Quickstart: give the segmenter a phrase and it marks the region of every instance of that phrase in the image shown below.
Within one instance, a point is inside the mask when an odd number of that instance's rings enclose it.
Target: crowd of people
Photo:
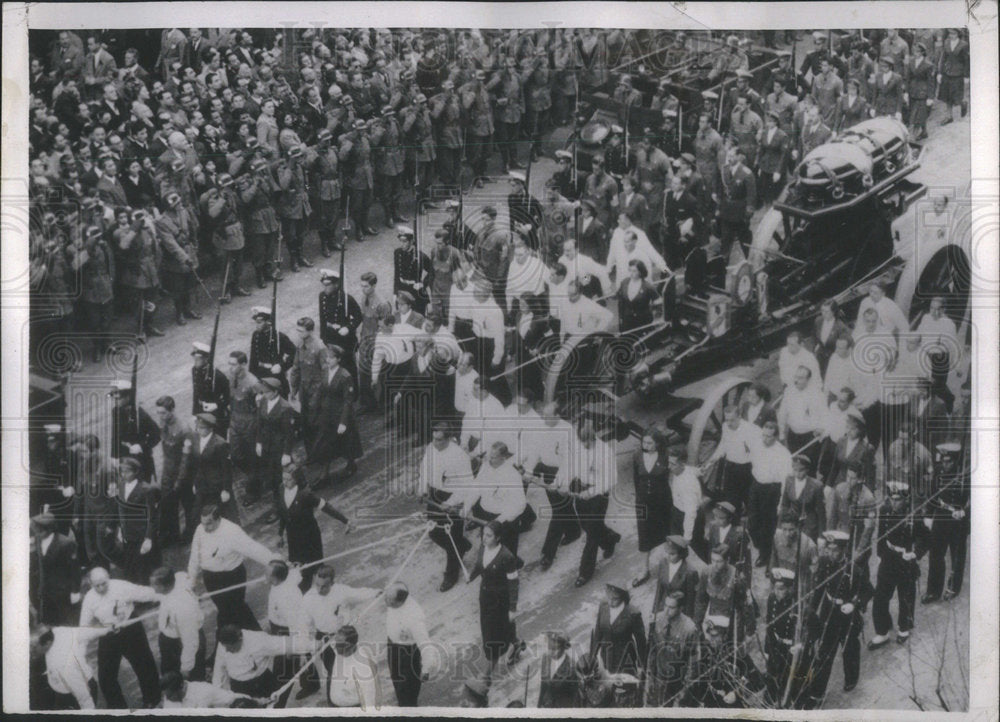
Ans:
[[[400,582],[381,590],[344,586],[324,553],[317,510],[351,528],[350,515],[322,498],[322,488],[356,474],[365,451],[358,416],[378,409],[391,443],[424,449],[415,485],[445,559],[440,594],[480,577],[480,633],[490,673],[463,684],[464,704],[485,707],[497,664],[514,665],[527,648],[513,623],[526,556],[518,540],[538,519],[526,492],[540,486],[551,508],[536,569],[546,573],[559,552],[583,538],[575,587],[585,587],[623,538],[604,521],[618,481],[618,450],[591,417],[564,419],[557,404],[544,402],[546,359],[567,339],[600,331],[631,335],[673,309],[657,287],[682,265],[693,287],[713,260],[749,243],[752,214],[773,201],[800,159],[865,117],[895,116],[924,138],[931,110],[967,113],[968,45],[959,30],[814,34],[814,46],[795,69],[792,49],[780,49],[766,79],[749,72],[750,37],[727,36],[707,55],[677,32],[669,49],[675,60],[697,59],[722,92],[707,91],[692,133],[666,78],[647,107],[633,75],[608,72],[607,57],[629,60],[627,31],[252,31],[163,29],[154,59],[104,33],[60,32],[31,59],[31,279],[34,294],[31,342],[85,328],[96,361],[106,353],[111,324],[122,322],[141,336],[162,336],[161,300],[171,298],[176,325],[198,318],[194,290],[218,279],[221,305],[235,296],[259,295],[249,347],[217,352],[215,338],[192,344],[191,414],[166,394],[144,409],[134,375],[112,387],[111,439],[52,426],[32,494],[32,707],[54,709],[129,707],[117,679],[122,656],[136,672],[143,706],[285,706],[296,680],[301,700],[321,689],[333,706],[417,705],[422,682],[438,671],[421,607]],[[757,383],[725,411],[719,444],[705,464],[689,458],[657,425],[645,430],[631,464],[642,569],[608,587],[584,655],[560,629],[548,634],[537,706],[820,706],[841,643],[847,691],[859,682],[861,629],[870,602],[875,632],[868,649],[907,640],[914,627],[918,561],[929,556],[925,604],[961,592],[969,521],[968,455],[969,379],[962,377],[965,344],[940,297],[913,323],[874,281],[855,316],[827,301],[809,332],[791,331],[778,359],[780,389]],[[585,173],[571,140],[539,201],[530,194],[532,168],[552,130],[574,126],[578,98],[612,82],[621,114]],[[352,295],[333,255],[376,234],[376,218],[396,232],[391,295],[372,269],[360,275],[361,296]],[[297,318],[292,337],[279,329],[273,303],[285,264],[295,274],[319,256],[332,259],[321,273],[316,315]],[[370,640],[359,640],[357,621],[379,598],[385,602],[388,661],[395,697],[379,687]],[[505,207],[466,208],[464,194],[498,174],[512,185]],[[247,558],[267,568],[266,631],[246,600]],[[267,549],[241,528],[241,513],[256,509],[279,527],[280,549]],[[630,106],[661,110],[659,124],[631,129]],[[651,610],[631,606],[629,589],[656,583]],[[191,545],[186,571],[164,565],[164,550]],[[214,652],[206,643],[203,598],[215,607]],[[771,581],[765,606],[752,596],[755,568]],[[156,618],[159,665],[141,622]],[[747,646],[763,630],[763,671]],[[444,210],[444,223],[430,230],[430,210]],[[96,637],[96,672],[86,651]]]

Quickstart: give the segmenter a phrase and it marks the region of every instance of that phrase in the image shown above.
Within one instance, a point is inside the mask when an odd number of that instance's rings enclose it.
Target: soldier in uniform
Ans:
[[[71,260],[71,267],[75,266],[79,269],[81,294],[78,304],[87,324],[86,328],[93,334],[92,360],[96,362],[103,358],[108,346],[108,334],[112,320],[113,280],[115,276],[114,255],[104,239],[104,235],[98,226],[88,226],[83,242],[78,246],[70,246],[68,250],[76,250],[77,258]]]
[[[892,595],[898,594],[898,622],[896,639],[899,644],[905,644],[914,625],[914,610],[917,582],[920,572],[918,563],[927,551],[929,532],[922,519],[917,519],[913,511],[910,485],[902,482],[890,481],[885,484],[889,500],[879,509],[879,523],[877,531],[879,563],[873,600],[873,621],[876,634],[868,643],[870,651],[882,647],[889,641],[889,634],[893,625],[889,605]]]
[[[712,116],[703,111],[699,116],[699,125],[694,141],[695,164],[698,172],[704,180],[709,193],[714,194],[718,192],[720,171],[719,164],[720,153],[723,146],[722,138],[712,125]]]
[[[447,217],[442,226],[447,233],[447,243],[464,254],[463,259],[474,250],[477,238],[475,233],[464,220],[459,218],[459,212],[462,207],[459,201],[454,199],[449,199],[446,203]]]
[[[154,325],[154,315],[156,307],[152,302],[153,293],[160,285],[157,259],[160,249],[152,219],[142,210],[133,211],[128,225],[121,225],[114,231],[115,251],[122,261],[121,285],[128,289],[131,298],[139,302],[134,305],[141,320],[140,333],[156,337],[163,336],[163,332]]]
[[[321,251],[325,257],[330,257],[333,251],[342,249],[335,236],[342,200],[338,150],[332,144],[333,135],[329,129],[323,128],[316,134],[316,146],[312,150],[312,156],[309,165],[313,213],[318,215],[317,227],[320,240]]]
[[[935,492],[925,511],[931,519],[928,574],[926,592],[921,600],[925,605],[943,597],[946,602],[958,595],[962,587],[967,549],[967,538],[970,532],[970,489],[968,475],[961,469],[960,462],[962,447],[958,442],[945,442],[935,446]],[[945,555],[950,552],[951,570],[945,586]]]
[[[433,163],[436,157],[431,116],[427,106],[427,97],[422,93],[418,93],[410,106],[402,112],[402,130],[407,149],[408,163],[413,172],[417,204],[417,213],[422,202],[429,196],[433,175]]]
[[[507,197],[507,201],[510,224],[510,230],[523,236],[532,250],[539,250],[539,230],[542,226],[543,210],[538,200],[530,195],[530,191],[526,186],[527,179],[523,172],[515,170],[508,173],[511,190]]]
[[[130,456],[137,458],[140,462],[140,480],[149,481],[155,473],[152,450],[160,441],[161,435],[158,427],[152,417],[134,401],[134,390],[129,380],[116,380],[109,394],[114,402],[111,423],[111,434],[112,442],[109,452],[111,458],[118,459]]]
[[[244,243],[244,229],[240,220],[239,205],[236,193],[233,189],[233,178],[227,173],[221,173],[219,177],[217,190],[213,193],[213,188],[206,192],[206,210],[213,223],[213,241],[217,249],[223,253],[229,266],[227,287],[222,290],[224,303],[230,298],[230,294],[243,297],[251,295],[241,284]]]
[[[294,362],[295,346],[288,336],[274,327],[270,309],[263,307],[252,307],[252,313],[256,328],[252,335],[249,356],[249,372],[262,382],[267,377],[277,378],[282,397],[287,398],[289,389],[286,375]]]
[[[558,165],[558,169],[551,178],[555,183],[560,195],[570,201],[579,200],[582,196],[585,186],[586,174],[578,172],[575,184],[573,177],[573,152],[561,149],[554,152]]]
[[[730,148],[727,157],[727,163],[720,173],[720,185],[718,197],[720,234],[723,258],[728,262],[733,242],[749,245],[751,241],[749,221],[754,211],[757,193],[753,174],[744,163],[744,154],[739,148]]]
[[[525,109],[524,85],[517,70],[517,60],[512,56],[506,56],[503,61],[504,65],[502,70],[496,73],[486,85],[486,91],[494,93],[497,117],[496,124],[497,141],[502,165],[502,172],[523,167],[518,161],[517,143],[521,136],[520,126]]]
[[[279,254],[278,237],[280,227],[274,204],[278,187],[267,161],[261,157],[250,162],[250,172],[240,176],[238,187],[238,195],[244,220],[244,228],[251,261],[254,267],[258,288],[264,288],[268,280],[281,280],[281,259]]]
[[[605,171],[605,159],[603,155],[596,155],[592,160],[592,171],[586,181],[584,199],[589,200],[594,204],[597,212],[597,217],[605,227],[610,227],[612,218],[612,207],[617,204],[618,185],[614,178]]]
[[[626,126],[630,121],[632,107],[642,107],[642,94],[633,87],[632,78],[628,75],[622,75],[618,81],[616,88],[613,94],[613,100],[616,104],[619,123]]]
[[[397,294],[403,290],[409,293],[415,298],[414,309],[421,314],[425,311],[428,301],[428,294],[425,288],[428,276],[432,267],[430,258],[417,248],[413,229],[400,224],[397,228],[397,238],[403,244],[394,250],[394,280],[393,293]]]
[[[405,222],[406,218],[399,212],[398,205],[405,167],[405,154],[403,146],[402,133],[396,116],[396,112],[390,104],[382,108],[381,119],[375,122],[370,135],[370,141],[373,157],[373,167],[379,200],[383,207],[386,227],[392,228],[395,223]],[[349,357],[351,351],[345,349]]]
[[[760,116],[749,106],[749,97],[742,94],[736,97],[734,108],[730,117],[730,134],[744,155],[746,164],[750,168],[756,168],[757,164],[758,142],[763,129],[763,123]]]
[[[461,121],[462,115],[462,103],[454,88],[454,83],[450,78],[441,82],[441,93],[432,97],[428,103],[435,132],[438,167],[438,175],[443,191],[456,192],[458,188],[463,140]]]
[[[679,590],[665,596],[663,609],[655,614],[649,636],[649,651],[646,670],[645,707],[672,706],[680,697],[685,685],[690,682],[700,640],[699,630],[693,620],[684,613],[685,595]]]
[[[339,271],[323,269],[321,273],[322,290],[319,295],[319,312],[320,338],[325,345],[336,344],[344,350],[342,365],[353,376],[357,376],[357,365],[355,361],[355,354],[358,344],[357,332],[363,321],[362,310],[356,299],[343,291]]]
[[[810,667],[809,661],[802,657],[805,647],[801,634],[799,618],[806,613],[798,602],[797,577],[795,571],[778,567],[770,570],[772,589],[766,604],[766,632],[764,649],[766,660],[766,673],[767,693],[771,704],[783,709],[790,701],[792,708],[798,708],[806,676],[803,671]],[[789,676],[796,675],[789,687]],[[787,700],[784,694],[788,689]]]
[[[830,530],[823,533],[826,544],[815,575],[819,582],[812,594],[810,607],[813,611],[810,623],[810,635],[815,641],[815,654],[812,669],[812,680],[803,703],[804,709],[816,708],[822,703],[838,649],[843,643],[844,690],[849,691],[855,687],[860,675],[860,636],[863,626],[863,612],[873,594],[868,574],[851,557],[847,547],[850,541],[850,534],[837,530]]]
[[[548,66],[547,51],[541,47],[536,49],[534,57],[525,61],[527,66],[522,75],[525,99],[525,134],[531,139],[530,152],[532,162],[541,157],[540,147],[542,134],[548,130],[550,109],[552,105],[551,90],[551,76]]]
[[[468,133],[466,140],[468,158],[476,184],[480,188],[486,175],[488,159],[491,154],[492,137],[494,132],[494,122],[490,95],[485,85],[486,71],[482,69],[476,69],[474,78],[458,88],[462,106],[466,118]]]
[[[280,190],[278,210],[280,218],[282,235],[289,252],[292,271],[297,273],[300,265],[308,268],[314,265],[303,256],[303,248],[307,223],[310,212],[305,165],[303,161],[303,148],[299,145],[293,145],[288,150],[285,158],[277,167],[278,186]]]
[[[210,348],[207,344],[195,341],[191,355],[193,360],[192,369],[192,415],[203,413],[212,413],[217,418],[216,431],[224,440],[227,436],[230,414],[230,387],[228,378],[219,370],[209,366]]]
[[[751,701],[746,699],[746,691],[763,688],[765,684],[759,669],[740,646],[733,650],[730,617],[723,615],[710,615],[704,620],[703,627],[707,643],[701,648],[689,688],[690,699],[695,705],[713,708],[740,708],[748,706]]]
[[[161,277],[164,291],[172,297],[175,308],[177,325],[183,325],[187,323],[186,317],[195,318],[202,317],[191,309],[191,292],[196,283],[193,271],[197,268],[197,248],[189,211],[182,205],[180,194],[170,193],[166,199],[166,209],[156,220],[156,233],[161,248],[167,251],[161,264]]]
[[[300,341],[295,350],[295,358],[289,375],[290,401],[299,397],[303,439],[307,453],[320,430],[317,416],[318,402],[324,367],[326,350],[322,342],[314,336],[315,324],[311,318],[303,317],[296,322],[296,330]]]
[[[757,170],[758,176],[759,203],[772,203],[781,191],[788,164],[790,141],[785,131],[780,128],[780,118],[777,112],[769,111],[765,120],[765,125],[761,132],[759,142],[759,153]]]
[[[360,242],[365,235],[374,235],[378,232],[370,226],[368,218],[371,204],[374,179],[374,170],[372,166],[372,149],[367,133],[368,123],[358,118],[354,123],[352,129],[340,138],[339,157],[344,176],[344,182],[348,195],[349,210],[355,225],[357,234],[356,240]]]

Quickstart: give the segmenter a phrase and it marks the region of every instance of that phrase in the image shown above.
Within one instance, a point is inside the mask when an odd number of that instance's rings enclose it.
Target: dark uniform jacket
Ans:
[[[335,344],[344,349],[346,358],[352,356],[357,343],[357,330],[363,319],[360,306],[353,296],[347,295],[347,304],[345,309],[343,290],[329,294],[319,293],[319,319],[320,339],[327,344]],[[347,334],[341,334],[341,329],[347,328]]]
[[[277,348],[273,336],[274,330],[270,328],[261,331],[254,331],[251,340],[248,371],[260,380],[270,377],[278,378],[282,383],[282,395],[287,396],[288,390],[288,384],[286,374],[294,362],[295,346],[286,334],[279,332]],[[281,366],[278,372],[271,371],[274,364]]]
[[[618,673],[622,672],[635,675],[647,657],[647,640],[641,613],[628,603],[613,622],[610,616],[610,608],[607,602],[601,602],[591,640],[590,653],[599,655],[606,670],[611,673]]]
[[[367,135],[360,131],[352,131],[342,136],[339,152],[339,157],[346,187],[355,190],[362,190],[371,189],[374,184],[374,171],[372,165],[372,149]]]

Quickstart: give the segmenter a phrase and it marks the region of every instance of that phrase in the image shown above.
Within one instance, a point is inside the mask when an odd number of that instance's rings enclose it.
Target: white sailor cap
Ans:
[[[555,150],[555,158],[560,159],[572,160],[572,153],[569,151],[563,149]]]
[[[508,176],[512,179],[520,181],[522,183],[526,183],[526,176],[524,172],[519,171],[515,170],[508,171]]]
[[[331,269],[326,269],[324,268],[319,271],[322,284],[330,283],[334,280],[340,280],[340,274],[339,270]]]
[[[207,344],[200,342],[193,342],[192,345],[192,349],[191,355],[199,355],[208,356],[210,353],[210,348]]]
[[[624,129],[620,126],[616,124],[612,124],[611,127],[611,132],[614,134],[622,134]]]
[[[822,535],[825,540],[831,543],[841,544],[845,544],[850,540],[850,535],[846,532],[838,530],[826,530]]]
[[[910,487],[907,483],[899,481],[888,481],[885,485],[889,495],[908,495],[910,491]]]
[[[411,227],[404,225],[397,225],[396,229],[398,237],[407,236],[411,237],[415,235],[414,231]]]
[[[454,199],[448,199],[445,203],[446,209],[455,209],[459,208],[461,204],[458,200]]]
[[[131,390],[132,385],[130,380],[120,379],[122,380],[117,379],[111,383],[112,390],[118,392]]]
[[[705,617],[704,626],[705,631],[710,633],[714,630],[724,631],[728,629],[730,624],[730,620],[729,617],[722,615],[709,615]]]
[[[794,571],[784,568],[776,567],[771,570],[770,575],[773,582],[793,582],[796,576]]]
[[[48,435],[55,435],[60,433],[63,427],[59,424],[47,424],[43,426],[45,431]]]
[[[270,308],[261,306],[254,306],[251,310],[252,316],[255,320],[259,317],[270,319],[271,315],[271,311]]]

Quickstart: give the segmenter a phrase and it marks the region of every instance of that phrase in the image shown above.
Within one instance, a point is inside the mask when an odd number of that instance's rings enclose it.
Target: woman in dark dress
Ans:
[[[288,557],[289,562],[305,564],[323,559],[322,537],[314,513],[319,510],[344,524],[346,534],[351,531],[350,521],[345,516],[326,501],[308,489],[305,483],[305,474],[301,467],[286,467],[283,476],[283,488],[278,497],[279,537],[279,548],[284,546],[287,531]],[[304,592],[310,588],[312,578],[318,566],[314,565],[301,569],[302,582],[300,586]]]
[[[491,667],[505,655],[508,664],[514,664],[525,647],[525,643],[517,639],[515,623],[509,615],[516,610],[519,586],[517,572],[523,565],[523,561],[500,544],[501,523],[492,520],[483,529],[483,538],[476,563],[469,577],[469,583],[481,575],[482,579],[479,596],[480,608],[480,621],[484,652]]]
[[[632,463],[639,551],[645,553],[645,572],[632,580],[632,586],[637,587],[645,583],[650,577],[650,551],[665,541],[670,531],[670,522],[673,505],[670,483],[670,474],[666,448],[666,436],[656,424],[647,429],[641,441],[641,448],[635,452]]]
[[[628,674],[638,677],[647,657],[647,640],[642,615],[630,602],[629,594],[625,589],[611,584],[606,584],[606,600],[600,603],[595,626],[592,632],[590,654],[599,657],[604,669],[611,674]]]
[[[644,262],[638,259],[631,259],[628,265],[629,276],[622,280],[617,293],[620,333],[626,334],[635,329],[649,325],[653,320],[653,312],[652,305],[656,298],[656,290],[647,280],[648,270]],[[638,334],[632,334],[637,338]]]

